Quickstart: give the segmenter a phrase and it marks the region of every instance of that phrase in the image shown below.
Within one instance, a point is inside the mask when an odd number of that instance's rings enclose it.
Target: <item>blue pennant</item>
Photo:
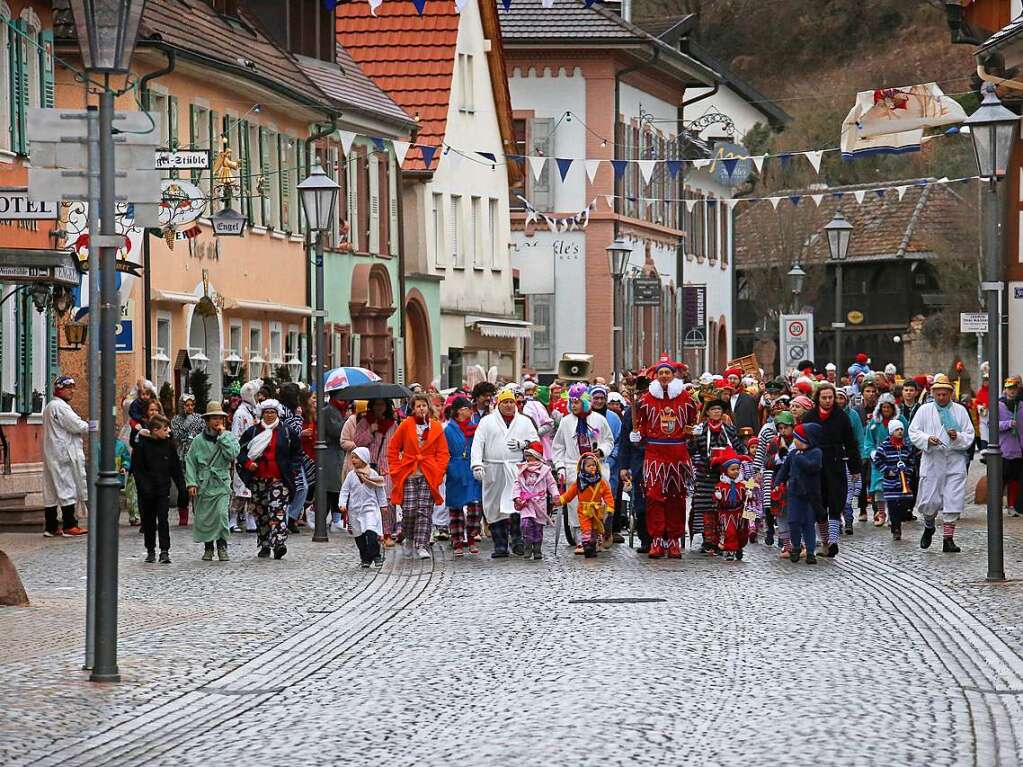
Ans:
[[[734,172],[738,163],[738,158],[729,158],[721,160],[728,174],[729,179],[731,179]]]
[[[832,192],[831,195],[833,198],[840,199],[844,196],[844,192]]]
[[[677,176],[680,169],[682,165],[682,161],[678,160],[667,160],[666,163],[667,168],[670,174],[673,179]]]
[[[412,0],[413,3],[417,11],[419,16],[423,15],[425,8],[426,0]]]
[[[555,158],[562,183],[564,182],[568,172],[574,159],[568,158]]]
[[[780,160],[783,169],[787,168],[792,158],[791,154],[781,154],[777,156]]]
[[[502,0],[502,4],[504,8],[505,12],[506,11],[510,10],[511,0]]]
[[[802,198],[800,195],[789,195],[788,198],[794,207],[798,205]]]
[[[885,196],[886,190],[884,189],[878,189],[880,190],[875,190],[875,194],[876,194],[878,198],[882,198]]]
[[[370,136],[370,139],[374,146],[376,150],[382,152],[386,150],[385,142],[383,138],[374,136]]]
[[[493,163],[496,163],[496,157],[494,153],[487,152],[477,151],[477,154],[483,157]]]
[[[717,207],[717,199],[711,197],[706,199],[706,205],[708,209]]]
[[[432,164],[436,151],[436,147],[420,145],[420,149],[422,154],[423,160],[427,169],[429,169]]]
[[[333,13],[336,9],[337,5],[339,4],[339,0],[323,0],[323,4],[327,11]]]
[[[615,180],[617,180],[622,178],[628,166],[628,160],[610,160],[613,167]]]

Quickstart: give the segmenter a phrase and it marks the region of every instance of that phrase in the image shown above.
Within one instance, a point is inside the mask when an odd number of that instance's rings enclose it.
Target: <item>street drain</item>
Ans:
[[[666,598],[596,598],[592,599],[577,599],[569,600],[569,604],[624,604],[653,603],[666,602]]]
[[[274,695],[284,691],[286,687],[263,688],[241,689],[236,689],[209,687],[204,690],[215,694],[240,696],[245,695]]]

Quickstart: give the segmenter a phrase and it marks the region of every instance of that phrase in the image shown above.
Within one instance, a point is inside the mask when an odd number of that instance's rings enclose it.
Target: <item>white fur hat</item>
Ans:
[[[257,415],[261,417],[265,410],[272,409],[276,411],[279,417],[281,414],[282,408],[277,399],[265,399],[257,405]]]

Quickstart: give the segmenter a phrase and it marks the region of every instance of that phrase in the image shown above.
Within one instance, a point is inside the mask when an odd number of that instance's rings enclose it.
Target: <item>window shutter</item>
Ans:
[[[12,47],[14,59],[11,71],[11,79],[14,88],[12,102],[12,118],[16,123],[16,140],[11,143],[15,152],[23,155],[27,154],[28,143],[27,138],[27,112],[29,101],[28,67],[27,56],[27,43],[23,35],[26,29],[24,21],[19,19],[13,22],[14,28],[11,32],[12,36]]]
[[[304,141],[296,139],[296,164],[297,168],[296,179],[296,187],[295,204],[297,211],[296,222],[297,220],[297,232],[301,234],[305,228],[305,219],[300,196],[297,190],[297,184],[306,177],[306,158],[305,145]]]
[[[167,100],[168,140],[168,150],[175,151],[179,148],[178,133],[178,99],[174,96],[168,96]],[[171,170],[169,174],[170,178],[178,178],[180,173],[176,170]]]
[[[33,309],[27,293],[23,291],[16,297],[16,319],[15,323],[17,338],[16,363],[16,409],[19,413],[27,414],[32,412],[32,379],[33,357],[33,326],[31,313]]]
[[[276,148],[278,160],[278,176],[277,181],[279,185],[280,207],[280,229],[289,233],[292,231],[290,212],[290,181],[293,171],[289,166],[289,158],[286,143],[288,139],[282,134],[277,134]]]
[[[729,207],[719,202],[720,209],[719,214],[719,218],[721,225],[720,241],[721,247],[721,268],[726,270],[729,260],[730,241],[729,234],[729,224],[732,213]]]
[[[18,53],[20,49],[16,30],[18,21],[10,21],[7,30],[7,42],[8,60],[7,64],[10,108],[10,119],[9,130],[11,151],[19,152],[20,140],[19,135],[20,131],[18,85]]]
[[[261,214],[261,224],[268,227],[271,225],[270,218],[270,202],[268,194],[269,184],[271,180],[270,174],[270,165],[268,132],[263,126],[258,127],[259,157],[260,174],[263,179],[263,189],[258,201]]]
[[[383,244],[380,237],[381,233],[380,220],[381,220],[380,201],[381,192],[378,159],[375,153],[371,153],[367,156],[369,183],[369,211],[370,209],[368,232],[369,252],[376,254],[383,253]]]
[[[39,52],[41,79],[41,105],[46,108],[52,108],[55,103],[55,93],[53,47],[53,30],[46,30],[39,34],[41,47]]]
[[[242,199],[240,209],[247,218],[250,224],[254,224],[254,217],[252,213],[251,186],[251,175],[253,166],[250,142],[250,133],[247,121],[240,121],[238,125],[241,165],[240,169],[242,175],[240,187]]]
[[[354,250],[358,250],[361,239],[358,229],[359,200],[358,179],[358,157],[353,148],[351,154],[345,157],[345,166],[347,171],[348,207],[349,240]]]
[[[47,376],[45,384],[48,387],[60,374],[58,350],[58,331],[56,317],[52,309],[48,309],[47,314]]]
[[[533,156],[541,154],[548,158],[538,181],[533,176],[527,160],[525,171],[532,182],[532,194],[530,202],[540,213],[554,210],[553,182],[552,184],[554,169],[553,144],[551,136],[553,130],[554,120],[548,118],[538,119],[533,118],[530,122],[532,139],[527,154]]]
[[[358,248],[360,252],[369,252],[371,210],[370,199],[370,178],[367,151],[363,146],[356,154],[356,163],[358,184],[357,188],[358,200]]]
[[[192,151],[199,149],[196,145],[198,129],[198,119],[197,109],[194,104],[189,104],[189,146]],[[201,170],[192,170],[190,174],[192,183],[198,184],[201,180]]]
[[[390,180],[389,189],[390,224],[389,237],[390,253],[393,257],[399,255],[399,225],[398,214],[399,216],[398,196],[401,192],[397,180],[398,172],[396,158],[392,163],[389,159],[389,176]]]

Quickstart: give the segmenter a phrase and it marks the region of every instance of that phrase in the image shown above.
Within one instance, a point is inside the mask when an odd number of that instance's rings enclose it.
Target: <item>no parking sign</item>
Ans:
[[[813,335],[813,316],[809,314],[780,315],[780,341],[781,351],[780,360],[783,372],[795,367],[800,361],[808,359],[812,360],[814,356]]]

